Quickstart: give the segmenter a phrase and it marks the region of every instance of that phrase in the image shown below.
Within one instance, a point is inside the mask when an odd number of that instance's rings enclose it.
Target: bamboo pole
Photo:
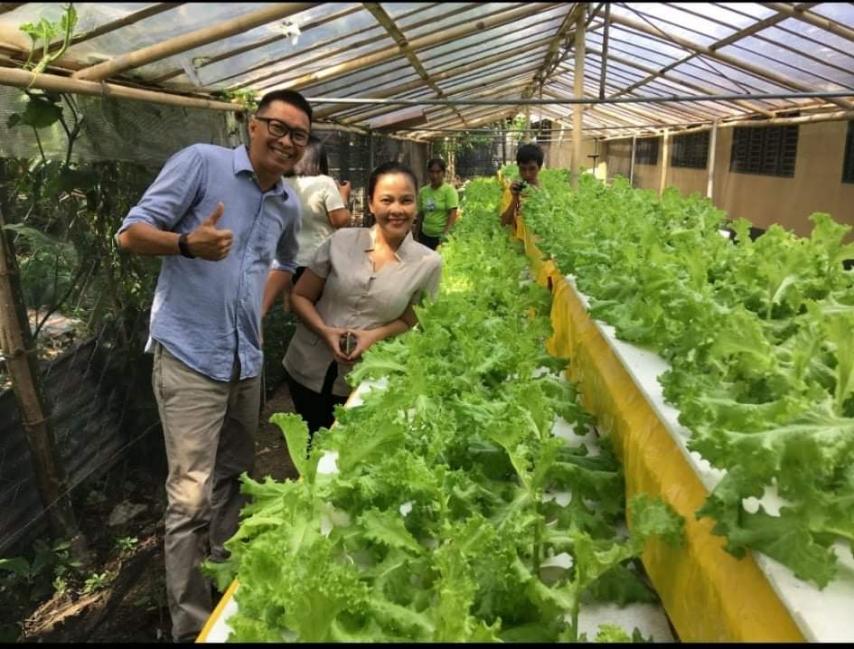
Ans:
[[[578,24],[576,17],[578,13],[583,5],[582,3],[574,3],[548,44],[548,49],[543,63],[535,75],[530,84],[523,93],[522,97],[528,97],[532,96],[538,81],[541,86],[546,82],[549,71],[558,53],[560,44],[574,25],[577,29]]]
[[[854,41],[854,30],[853,30],[838,22],[815,13],[798,7],[793,7],[783,3],[769,2],[762,2],[762,4],[784,15],[818,27],[850,41]]]
[[[526,5],[490,18],[463,25],[426,36],[413,39],[408,43],[413,51],[434,47],[463,38],[477,32],[489,30],[530,16],[552,7],[559,3],[537,3]],[[322,70],[304,75],[288,81],[287,87],[295,90],[299,90],[313,84],[338,78],[356,70],[370,67],[400,57],[400,51],[396,46],[361,56],[342,64],[329,66]]]
[[[52,427],[47,410],[37,361],[35,344],[27,317],[14,250],[6,234],[4,217],[0,211],[0,348],[5,358],[21,422],[30,450],[38,491],[55,536],[72,540],[72,546],[76,554],[85,556],[86,540],[80,533],[71,503],[66,492],[65,479],[61,464],[57,461]]]
[[[707,189],[706,194],[709,199],[713,199],[714,187],[714,181],[715,165],[717,142],[718,127],[719,125],[717,120],[716,120],[711,130],[708,157],[708,162],[707,166],[708,170]]]
[[[439,98],[445,98],[444,92],[429,75],[416,54],[409,44],[406,38],[388,14],[382,8],[379,3],[364,2],[363,5],[380,24],[394,41],[420,77],[434,92]],[[457,109],[452,108],[458,116],[465,126],[467,121]]]
[[[658,195],[662,195],[666,186],[666,180],[669,163],[669,150],[670,146],[669,129],[665,128],[663,135],[663,141],[661,165],[661,170]]]
[[[605,20],[603,36],[603,44],[601,56],[600,82],[599,99],[604,99],[605,95],[605,87],[607,71],[609,37],[610,25],[610,4],[607,4],[605,8]]]
[[[156,91],[133,88],[109,83],[82,80],[45,73],[35,75],[29,71],[12,68],[0,68],[0,84],[24,88],[31,87],[49,91],[98,96],[105,96],[152,103],[186,107],[239,112],[244,108],[238,104],[206,99],[189,97]]]
[[[315,5],[317,3],[276,3],[268,7],[207,27],[119,56],[115,58],[75,72],[72,76],[80,80],[99,81],[132,69],[241,33],[270,22],[298,13]]]
[[[585,31],[584,26],[586,15],[586,5],[580,4],[581,9],[576,16],[575,44],[574,42],[575,66],[573,71],[574,89],[574,99],[582,99],[584,94]],[[577,186],[580,170],[582,151],[582,126],[583,110],[581,106],[577,104],[573,106],[572,116],[573,130],[572,138],[573,142],[573,151],[571,169],[573,187]]]

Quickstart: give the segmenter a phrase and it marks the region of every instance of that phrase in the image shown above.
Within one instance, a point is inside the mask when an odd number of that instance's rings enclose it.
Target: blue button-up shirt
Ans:
[[[228,255],[220,261],[187,258],[179,255],[164,256],[152,305],[150,335],[146,348],[150,353],[154,341],[161,343],[170,353],[193,369],[215,380],[231,380],[235,359],[239,358],[241,380],[260,375],[263,360],[260,309],[266,278],[275,258],[275,268],[294,272],[298,246],[296,237],[300,221],[298,199],[281,179],[268,192],[261,192],[245,146],[230,149],[214,145],[196,144],[179,151],[168,160],[154,182],[124,220],[119,232],[140,221],[164,230],[188,234],[213,212],[219,202],[224,203],[224,212],[216,227],[233,231],[233,241]]]

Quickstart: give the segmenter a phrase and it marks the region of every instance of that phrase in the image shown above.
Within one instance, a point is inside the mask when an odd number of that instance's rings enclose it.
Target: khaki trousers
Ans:
[[[238,362],[231,382],[216,381],[191,369],[157,343],[155,347],[152,381],[164,434],[168,465],[168,475],[166,483],[167,505],[165,517],[165,560],[167,596],[172,622],[173,639],[180,641],[196,638],[212,610],[211,583],[200,571],[200,565],[208,556],[215,561],[228,557],[222,545],[236,532],[239,512],[245,500],[239,492],[241,472],[251,472],[254,461],[254,436],[258,427],[260,403],[260,376],[240,381]]]

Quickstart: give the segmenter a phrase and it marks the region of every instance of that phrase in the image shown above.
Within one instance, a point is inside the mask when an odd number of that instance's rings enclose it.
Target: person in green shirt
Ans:
[[[446,164],[440,157],[429,160],[427,167],[428,171],[429,185],[425,185],[419,192],[417,200],[419,242],[434,250],[448,233],[458,216],[459,199],[456,189],[448,183],[444,182]]]

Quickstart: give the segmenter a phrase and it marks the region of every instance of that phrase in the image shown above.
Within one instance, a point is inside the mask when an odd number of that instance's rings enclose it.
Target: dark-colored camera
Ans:
[[[345,356],[349,356],[355,348],[357,343],[357,340],[355,335],[349,332],[341,335],[339,339],[339,349]]]
[[[523,180],[519,180],[514,183],[517,192],[521,192],[523,190],[527,187],[527,183]]]

